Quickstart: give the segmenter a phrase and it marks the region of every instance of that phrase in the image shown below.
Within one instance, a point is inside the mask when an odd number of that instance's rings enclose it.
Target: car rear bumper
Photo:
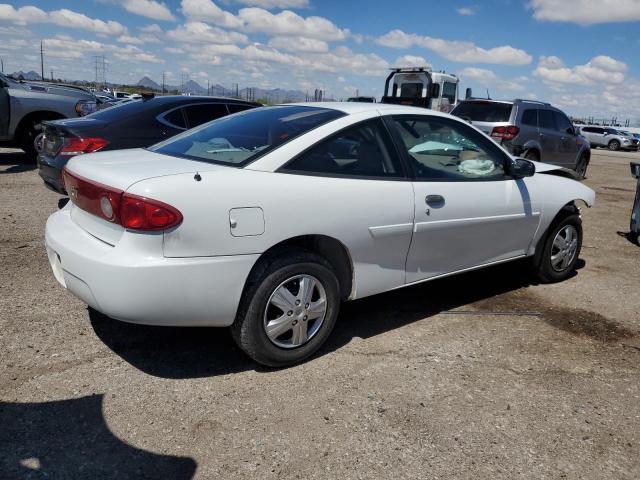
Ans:
[[[42,153],[40,153],[37,160],[38,168],[38,172],[47,187],[61,194],[67,194],[62,183],[61,176],[63,169],[70,157],[66,157],[62,158],[58,157],[51,157]]]
[[[141,249],[140,236],[145,234],[126,233],[134,238],[131,242],[121,241],[114,247],[97,239],[78,226],[71,218],[68,207],[49,216],[46,227],[45,240],[48,257],[56,280],[76,296],[95,309],[115,319],[135,323],[170,326],[228,326],[233,323],[246,278],[259,255],[249,255],[185,258],[166,258],[161,255],[162,234],[149,239],[160,247],[157,256]]]

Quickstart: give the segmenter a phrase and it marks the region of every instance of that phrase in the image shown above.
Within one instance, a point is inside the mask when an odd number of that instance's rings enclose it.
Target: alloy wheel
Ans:
[[[276,287],[270,296],[263,315],[263,321],[265,332],[270,341],[278,347],[290,349],[304,345],[318,333],[324,321],[327,310],[327,294],[321,282],[316,278],[310,275],[303,274],[289,278]]]
[[[551,265],[554,270],[558,272],[562,272],[569,268],[575,257],[578,247],[578,234],[576,228],[572,225],[566,225],[559,230],[554,239],[551,251]]]

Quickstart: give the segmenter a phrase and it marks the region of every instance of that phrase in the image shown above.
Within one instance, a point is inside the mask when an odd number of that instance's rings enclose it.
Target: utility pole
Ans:
[[[207,83],[207,96],[210,96],[210,82],[208,78]]]
[[[1,73],[4,73],[4,63],[2,58],[0,56],[0,65]]]
[[[161,94],[164,95],[165,91],[165,77],[166,73],[164,70],[162,73],[162,87]]]
[[[51,69],[51,82],[55,81],[54,80],[53,69]]]
[[[41,61],[41,78],[43,81],[45,80],[44,75],[44,62],[43,57],[44,59],[43,41],[41,39],[41,47],[40,51]]]

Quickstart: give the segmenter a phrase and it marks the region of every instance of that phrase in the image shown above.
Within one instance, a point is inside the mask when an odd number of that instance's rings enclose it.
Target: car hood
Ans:
[[[199,172],[214,171],[231,168],[162,154],[139,148],[135,149],[116,150],[76,156],[69,161],[67,167],[71,173],[102,184],[125,191],[133,184],[146,179],[165,176]]]

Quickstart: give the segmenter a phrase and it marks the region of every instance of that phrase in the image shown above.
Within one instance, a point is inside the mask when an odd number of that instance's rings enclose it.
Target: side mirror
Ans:
[[[608,136],[609,134],[609,132],[604,132],[604,136]]]
[[[640,163],[632,162],[630,164],[631,170],[631,174],[636,178],[640,179]]]
[[[440,95],[440,85],[436,83],[432,83],[430,89],[431,90],[430,95],[431,98],[438,98]]]
[[[566,133],[567,133],[574,136],[577,135],[576,129],[573,127],[569,127],[568,129],[567,127]]]
[[[467,88],[465,94],[465,99],[469,99],[472,98],[472,90],[471,88]]]
[[[516,180],[524,178],[533,176],[535,173],[535,164],[529,160],[521,158],[517,158],[512,162],[509,174]]]

